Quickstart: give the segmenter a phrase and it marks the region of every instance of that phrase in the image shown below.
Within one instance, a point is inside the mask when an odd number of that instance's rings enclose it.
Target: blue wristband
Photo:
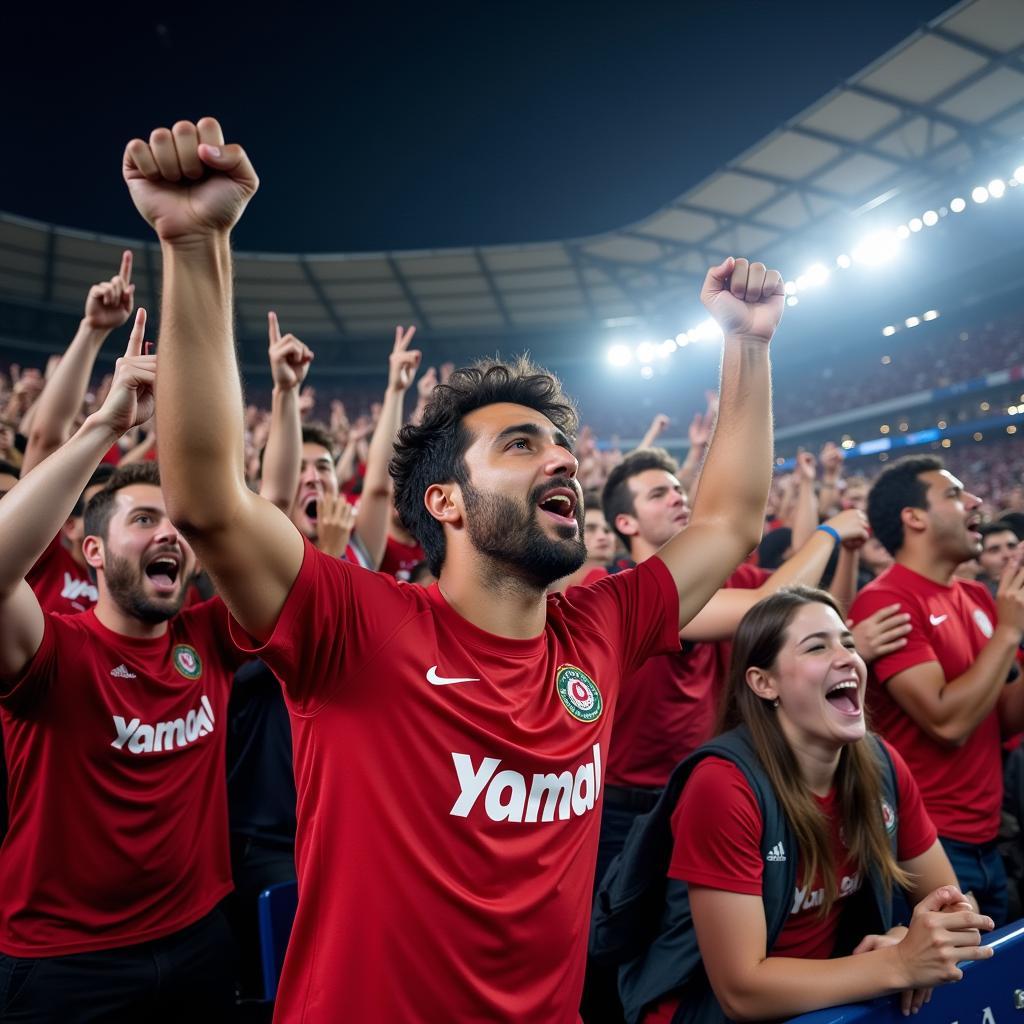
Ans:
[[[826,524],[821,524],[815,530],[827,533],[832,537],[835,544],[841,543],[842,539],[836,529]]]

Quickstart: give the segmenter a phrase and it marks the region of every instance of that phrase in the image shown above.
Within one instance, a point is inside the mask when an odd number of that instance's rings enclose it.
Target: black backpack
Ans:
[[[675,1024],[709,1024],[726,1020],[706,978],[693,926],[686,883],[666,877],[673,845],[671,818],[683,788],[696,765],[708,755],[732,761],[742,770],[758,803],[764,825],[760,850],[764,861],[763,896],[769,952],[774,945],[790,913],[796,881],[797,844],[768,777],[758,760],[745,725],[710,740],[677,766],[653,809],[634,821],[621,853],[612,861],[595,896],[590,933],[589,956],[598,963],[619,966],[619,987],[627,1022],[636,1024],[646,1008],[674,990],[683,990]],[[845,907],[838,950],[849,952],[866,933],[887,931],[891,925],[891,894],[872,868],[868,885]],[[882,766],[883,795],[894,815],[887,825],[895,856],[898,827],[898,799],[894,768],[885,747],[871,734],[868,738]]]

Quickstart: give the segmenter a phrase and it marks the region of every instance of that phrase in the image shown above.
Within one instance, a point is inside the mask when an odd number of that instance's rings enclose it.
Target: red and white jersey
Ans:
[[[87,570],[76,563],[59,533],[51,542],[26,576],[27,581],[44,611],[66,614],[72,614],[89,610],[94,607],[98,598],[97,586],[90,578]]]
[[[962,745],[955,748],[931,739],[891,697],[886,684],[896,674],[926,662],[939,662],[947,681],[966,673],[991,636],[997,620],[996,605],[984,584],[957,579],[946,587],[896,563],[861,590],[850,608],[850,617],[858,623],[883,607],[898,603],[901,611],[909,614],[911,630],[904,647],[875,661],[870,667],[868,703],[872,724],[904,757],[914,773],[929,812],[941,836],[967,843],[984,843],[995,839],[999,828],[1003,789],[1000,722],[997,708],[992,710]]]
[[[364,1021],[575,1021],[583,978],[605,759],[620,679],[648,656],[677,644],[678,593],[659,558],[590,586],[549,597],[545,632],[526,640],[494,637],[464,620],[448,605],[437,587],[419,588],[324,556],[307,544],[302,567],[269,642],[257,652],[282,680],[293,723],[298,828],[296,850],[300,900],[277,999],[277,1022]]]
[[[388,535],[383,559],[379,571],[387,573],[400,580],[408,581],[413,568],[425,558],[425,554],[421,546],[414,541],[411,545],[403,543],[392,536]]]
[[[90,612],[70,616],[47,614],[42,644],[20,678],[0,700],[0,713],[9,777],[10,826],[0,851],[0,951],[16,957],[48,957],[136,944],[168,935],[203,917],[231,889],[225,773],[226,710],[233,671],[241,661],[227,636],[227,610],[217,598],[178,614],[160,639],[135,639],[110,631]]]

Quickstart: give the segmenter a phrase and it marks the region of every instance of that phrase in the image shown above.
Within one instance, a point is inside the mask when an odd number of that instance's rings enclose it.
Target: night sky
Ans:
[[[263,183],[235,238],[239,248],[273,251],[354,251],[533,241],[603,231],[640,219],[696,183],[950,6],[941,0],[831,4],[807,0],[777,2],[532,4],[522,3],[347,5],[303,15],[301,5],[281,5],[289,17],[248,18],[245,4],[212,16],[167,3],[111,8],[87,4],[57,22],[48,6],[39,16],[5,14],[5,47],[0,69],[5,108],[0,210],[89,230],[147,238],[120,180],[120,159],[125,141],[181,117],[219,116],[229,139],[247,146]]]

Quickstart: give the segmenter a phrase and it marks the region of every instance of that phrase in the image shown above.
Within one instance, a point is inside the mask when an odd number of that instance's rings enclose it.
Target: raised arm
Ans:
[[[387,468],[393,453],[394,442],[402,423],[404,397],[414,378],[421,359],[421,352],[407,348],[415,333],[415,327],[404,328],[399,326],[395,330],[395,339],[389,359],[388,381],[380,414],[370,443],[355,530],[369,557],[371,567],[378,568],[383,560],[391,511],[392,485]]]
[[[299,405],[299,391],[308,371],[313,352],[292,334],[281,335],[277,314],[271,310],[268,314],[269,344],[269,358],[273,383],[270,429],[264,452],[260,495],[288,514],[294,501],[300,477],[302,456],[302,426]]]
[[[243,405],[233,334],[230,232],[258,187],[258,178],[242,147],[226,144],[218,121],[207,117],[195,124],[185,121],[152,132],[147,142],[136,138],[127,145],[122,171],[135,205],[160,238],[163,261],[163,294],[158,412],[162,486],[170,518],[187,536],[239,623],[258,639],[268,638],[301,565],[304,550],[301,536],[282,511],[247,489],[244,478]]]
[[[146,312],[140,308],[124,358],[118,360],[113,383],[102,408],[88,418],[75,435],[16,484],[0,502],[0,533],[6,540],[0,547],[0,679],[13,679],[23,668],[39,648],[43,637],[44,615],[24,577],[67,519],[86,484],[105,453],[128,429],[150,418],[153,412],[153,385],[157,357],[141,355]]]
[[[708,273],[700,296],[725,335],[717,425],[704,464],[689,526],[658,552],[674,578],[680,597],[680,627],[690,620],[760,540],[771,477],[773,445],[768,347],[784,309],[784,290],[780,272],[730,257]]]
[[[135,287],[131,282],[133,256],[131,250],[124,250],[119,271],[110,280],[91,286],[87,296],[83,318],[74,337],[45,384],[34,408],[22,469],[23,476],[65,442],[83,402],[96,359],[104,342],[112,331],[126,323],[132,313]]]
[[[696,413],[688,428],[689,449],[677,476],[691,500],[695,497],[700,471],[713,430],[718,411],[718,394],[710,389],[706,394],[706,408],[704,413]]]

